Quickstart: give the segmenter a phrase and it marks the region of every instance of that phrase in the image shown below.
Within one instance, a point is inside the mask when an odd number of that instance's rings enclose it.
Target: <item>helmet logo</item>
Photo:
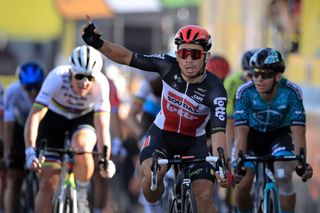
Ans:
[[[280,61],[278,53],[274,50],[270,51],[266,59],[265,60],[265,64],[269,64],[276,63]]]

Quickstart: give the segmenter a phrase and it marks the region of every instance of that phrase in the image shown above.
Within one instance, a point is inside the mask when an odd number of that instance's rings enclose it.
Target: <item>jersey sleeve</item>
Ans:
[[[145,71],[156,72],[160,74],[160,76],[165,76],[172,68],[172,67],[177,65],[176,59],[175,58],[165,54],[144,55],[140,54],[134,53],[131,60],[130,65],[131,66]]]
[[[96,112],[109,112],[110,114],[111,108],[110,101],[109,99],[110,89],[108,81],[106,77],[101,73],[96,79],[97,83],[93,89],[92,93],[93,92],[95,96],[95,98],[94,103],[95,101],[94,110]]]
[[[287,85],[292,88],[289,99],[290,100],[289,105],[290,106],[288,115],[290,119],[290,125],[293,126],[297,125],[300,126],[305,126],[306,124],[306,118],[305,111],[303,103],[303,99],[302,92],[299,86],[289,81],[288,80]]]
[[[211,112],[210,122],[211,130],[211,134],[222,131],[225,132],[226,126],[226,119],[227,119],[226,115],[227,95],[225,90],[222,84],[221,85],[221,86],[216,88],[213,90],[215,94],[212,99],[211,104],[211,108],[210,106]]]
[[[239,87],[236,94],[235,105],[234,118],[234,122],[235,126],[244,125],[249,125],[249,113],[248,109],[250,109],[250,98],[248,93],[247,90],[244,89],[244,85]]]

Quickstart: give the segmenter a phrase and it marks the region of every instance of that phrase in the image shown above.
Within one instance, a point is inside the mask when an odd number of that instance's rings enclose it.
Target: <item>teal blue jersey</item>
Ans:
[[[235,126],[246,125],[259,131],[264,132],[270,132],[286,126],[292,126],[296,125],[305,126],[306,121],[305,110],[304,110],[302,94],[300,87],[296,84],[286,79],[281,79],[278,85],[277,95],[269,102],[264,101],[260,96],[254,85],[253,81],[249,81],[238,88],[236,98],[234,119],[235,119]]]

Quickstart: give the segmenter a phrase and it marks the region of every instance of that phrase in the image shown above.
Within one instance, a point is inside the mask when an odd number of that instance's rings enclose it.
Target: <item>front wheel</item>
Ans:
[[[184,197],[184,201],[182,211],[184,213],[195,213],[197,212],[197,208],[196,204],[195,197],[191,189],[188,189],[185,193]]]
[[[53,206],[53,213],[77,213],[77,199],[76,190],[69,186],[68,186],[62,190],[54,199]]]

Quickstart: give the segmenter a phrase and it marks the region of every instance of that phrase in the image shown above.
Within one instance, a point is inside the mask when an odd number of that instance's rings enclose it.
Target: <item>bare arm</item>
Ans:
[[[88,45],[92,46],[97,49],[108,58],[111,60],[120,64],[129,65],[133,54],[132,51],[131,51],[124,47],[105,40],[100,39],[101,33],[98,32],[98,31],[93,24],[92,21],[88,15],[87,18],[87,23],[86,25],[82,27],[80,33],[83,39]],[[102,45],[101,47],[101,43],[103,43]]]
[[[104,113],[98,112],[100,113],[95,113],[94,118],[94,123],[96,130],[98,142],[98,149],[101,153],[103,145],[106,145],[108,148],[107,159],[110,159],[111,151],[111,146],[110,127],[110,113],[102,112]]]
[[[124,47],[113,43],[108,41],[104,41],[103,46],[99,49],[98,50],[104,55],[111,60],[120,64],[129,65],[133,54],[132,51],[129,50]]]
[[[234,143],[235,136],[234,133],[235,135],[234,126],[234,120],[232,118],[228,118],[227,120],[226,129],[226,155],[227,153],[226,157],[229,158],[231,157],[232,148]]]
[[[246,126],[242,125],[240,126],[236,126],[235,129],[235,137],[236,135],[235,142],[236,149],[235,150],[235,154],[237,154],[239,150],[242,150],[244,154],[246,153],[247,149],[247,141],[249,130],[249,126]]]
[[[42,108],[35,107],[33,106],[30,111],[28,118],[26,122],[24,132],[24,136],[26,148],[29,147],[35,147],[36,145],[36,141],[38,134],[38,130],[40,122],[46,113],[47,112],[47,108],[46,107]]]
[[[226,135],[225,133],[221,131],[222,132],[218,132],[211,135],[212,147],[212,153],[214,156],[218,156],[217,149],[219,147],[224,148],[222,149],[226,150]]]
[[[304,148],[305,152],[306,153],[307,153],[306,146],[306,131],[305,127],[301,126],[291,126],[291,130],[295,146],[295,153],[298,154],[299,154],[299,152],[300,148]]]

